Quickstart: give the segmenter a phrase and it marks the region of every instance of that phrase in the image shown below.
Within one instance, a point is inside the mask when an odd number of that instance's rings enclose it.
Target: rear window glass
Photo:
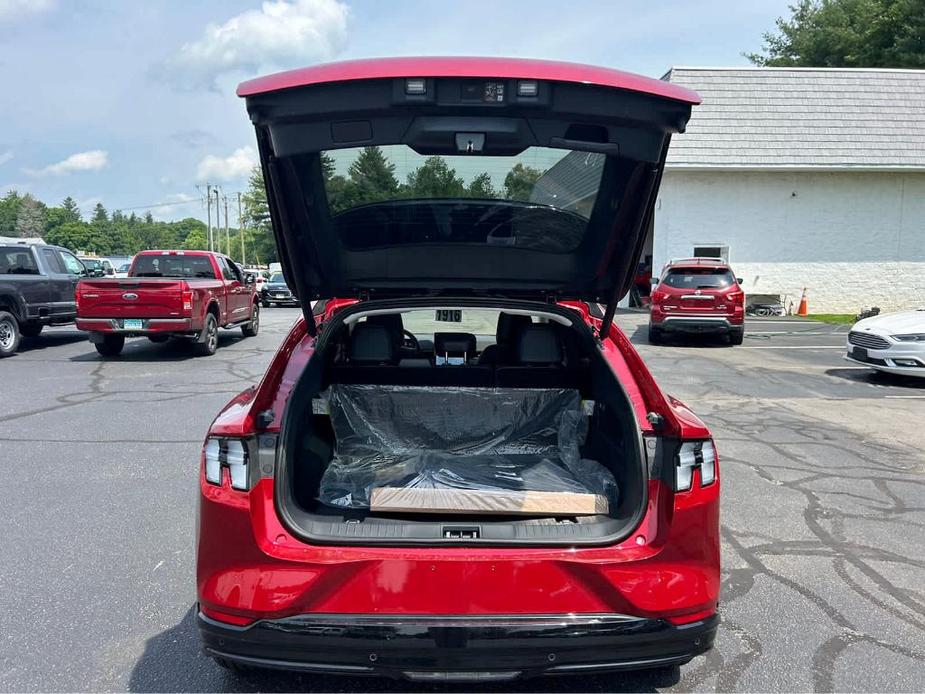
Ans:
[[[95,271],[102,270],[103,266],[102,262],[99,260],[87,258],[80,258],[81,261],[87,269]]]
[[[28,248],[6,247],[0,248],[0,274],[29,275],[35,275],[39,274],[38,268],[31,252]]]
[[[204,256],[154,255],[145,255],[137,257],[131,275],[135,277],[165,277],[188,278],[206,278],[215,279],[215,275],[209,258]]]
[[[422,243],[452,243],[498,245],[562,253],[573,251],[581,242],[598,193],[605,160],[602,154],[532,146],[517,156],[422,156],[406,145],[340,149],[322,154],[326,191],[335,229],[344,245],[353,250]]]
[[[731,271],[712,268],[676,268],[668,271],[663,281],[666,285],[677,288],[696,289],[727,288],[736,283],[735,277]]]

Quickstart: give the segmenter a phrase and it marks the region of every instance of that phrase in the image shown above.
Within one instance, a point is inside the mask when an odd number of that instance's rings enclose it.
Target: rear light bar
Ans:
[[[708,486],[714,482],[716,477],[716,452],[712,440],[705,440],[701,441],[683,441],[676,457],[675,474],[675,491],[687,491],[691,489],[693,484],[693,472],[695,468],[700,468],[700,479],[702,487]]]
[[[231,488],[240,491],[249,491],[261,477],[272,477],[274,472],[276,449],[276,436],[272,434],[259,434],[261,435],[242,438],[211,436],[206,440],[202,454],[205,478],[208,483],[218,486],[223,485],[223,470],[227,470]]]
[[[700,470],[700,487],[708,487],[717,480],[717,456],[715,446],[711,439],[681,441],[651,436],[645,436],[644,440],[650,479],[659,479],[671,485],[675,492],[684,492],[691,491],[694,485],[694,469]]]

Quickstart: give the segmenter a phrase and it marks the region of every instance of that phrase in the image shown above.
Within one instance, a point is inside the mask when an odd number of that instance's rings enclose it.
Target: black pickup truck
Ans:
[[[73,322],[76,314],[75,291],[78,280],[87,273],[85,267],[75,255],[65,249],[29,240],[0,237],[0,358],[10,356],[16,352],[22,337],[37,337],[45,325]]]

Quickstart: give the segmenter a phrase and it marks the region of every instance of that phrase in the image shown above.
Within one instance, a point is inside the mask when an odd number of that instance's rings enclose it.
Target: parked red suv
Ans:
[[[649,334],[649,343],[661,345],[667,333],[725,333],[731,345],[742,345],[745,327],[745,294],[729,265],[723,260],[711,258],[689,258],[672,261],[665,266],[660,279],[653,281],[654,287],[651,294]]]
[[[613,323],[615,307],[632,285],[671,134],[683,130],[697,95],[671,84],[601,68],[527,60],[423,58],[361,61],[319,66],[241,84],[256,131],[281,263],[304,310],[258,385],[239,394],[221,411],[208,432],[201,459],[197,573],[198,623],[205,650],[222,665],[404,678],[417,681],[502,681],[526,676],[656,668],[685,663],[713,645],[720,582],[718,458],[709,430],[684,404],[663,394],[628,339]],[[396,178],[374,185],[365,177],[343,176],[373,163]]]

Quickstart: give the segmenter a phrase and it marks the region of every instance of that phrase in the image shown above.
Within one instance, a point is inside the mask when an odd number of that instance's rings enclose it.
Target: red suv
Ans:
[[[661,345],[667,333],[725,333],[731,345],[741,345],[744,337],[745,303],[745,294],[729,265],[725,261],[711,258],[690,258],[672,261],[666,265],[659,280],[653,280],[654,287],[651,294],[649,334],[649,343]]]
[[[240,87],[255,128],[283,272],[304,308],[259,385],[239,394],[221,411],[208,432],[201,458],[197,575],[199,628],[206,652],[224,666],[389,676],[419,681],[503,681],[526,676],[657,668],[685,663],[713,647],[720,582],[718,458],[709,430],[684,404],[663,394],[628,339],[612,322],[617,303],[632,286],[671,134],[683,129],[698,96],[672,84],[599,68],[527,60],[422,58],[363,61],[325,65],[247,82]]]

